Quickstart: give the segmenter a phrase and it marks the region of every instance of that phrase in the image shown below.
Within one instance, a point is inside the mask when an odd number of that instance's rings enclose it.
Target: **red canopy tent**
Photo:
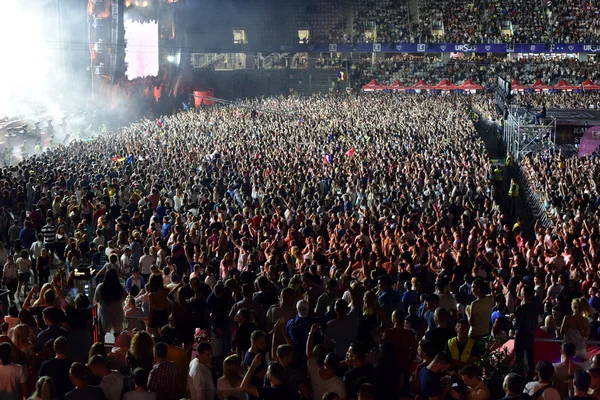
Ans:
[[[483,87],[474,83],[471,79],[467,79],[464,83],[457,87],[460,89],[465,90],[483,90]]]
[[[410,87],[410,89],[417,90],[429,90],[433,88],[432,86],[428,84],[423,80],[419,80],[416,84]]]
[[[586,90],[600,90],[600,86],[596,84],[589,79],[586,79],[583,83],[583,89]]]
[[[450,81],[446,79],[445,79],[433,87],[433,89],[445,91],[450,90],[455,90],[459,88]]]
[[[550,88],[550,86],[549,86],[539,79],[533,84],[528,88],[533,89],[537,91],[549,90]]]
[[[581,86],[579,85],[573,85],[569,84],[566,80],[563,79],[556,85],[554,87],[555,90],[559,90],[570,91],[574,90],[581,89]]]
[[[516,79],[514,79],[511,83],[511,89],[514,90],[518,91],[522,91],[530,87],[527,87],[529,86],[523,85]]]
[[[362,87],[363,90],[366,91],[372,91],[383,90],[387,89],[387,87],[379,82],[375,79],[372,80],[372,81]]]
[[[407,88],[406,86],[402,84],[399,80],[397,80],[387,87],[389,88],[387,89],[394,90],[406,90]]]

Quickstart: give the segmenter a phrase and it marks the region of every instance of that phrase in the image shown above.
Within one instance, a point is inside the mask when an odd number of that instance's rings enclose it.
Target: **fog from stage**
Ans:
[[[0,50],[4,58],[0,66],[0,118],[30,117],[42,114],[59,116],[65,108],[81,103],[81,93],[86,91],[89,84],[84,77],[85,73],[76,76],[70,73],[74,57],[86,57],[89,61],[89,47],[86,43],[87,38],[79,36],[75,42],[72,35],[68,34],[69,24],[86,24],[85,8],[78,7],[74,10],[68,10],[64,7],[71,7],[77,2],[65,0],[61,5],[57,0],[0,0],[0,14],[5,17],[0,25]],[[85,108],[85,99],[81,105]]]

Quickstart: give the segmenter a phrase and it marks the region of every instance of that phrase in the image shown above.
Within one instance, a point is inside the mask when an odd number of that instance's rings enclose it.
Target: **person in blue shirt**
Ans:
[[[595,309],[599,314],[600,312],[600,290],[596,287],[591,287],[589,291],[590,296],[589,303],[591,307]]]
[[[21,230],[19,234],[19,239],[25,249],[29,249],[34,242],[36,241],[37,237],[35,229],[33,227],[31,222],[26,220],[24,226]]]
[[[417,292],[415,287],[413,287],[411,281],[406,281],[404,285],[404,286],[406,290],[403,295],[402,297],[402,301],[405,311],[406,309],[407,311],[410,306],[418,304],[419,296],[418,292]]]
[[[378,300],[380,306],[384,311],[390,319],[393,312],[398,309],[403,309],[403,305],[401,299],[400,293],[393,289],[392,284],[392,279],[388,275],[384,275],[379,277],[378,282],[379,295]]]
[[[143,276],[141,276],[138,268],[136,267],[131,269],[132,274],[127,280],[125,289],[127,293],[133,296],[137,296],[141,290],[141,289],[145,288],[145,281]]]
[[[162,235],[163,239],[166,239],[168,236],[171,230],[171,225],[170,221],[168,217],[164,217],[162,227]]]

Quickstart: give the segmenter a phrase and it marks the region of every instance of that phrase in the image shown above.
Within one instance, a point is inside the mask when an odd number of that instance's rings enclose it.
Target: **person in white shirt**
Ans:
[[[306,345],[306,350],[308,370],[312,386],[314,399],[322,399],[324,394],[328,392],[337,393],[340,399],[347,398],[345,385],[342,379],[336,375],[335,369],[338,367],[332,363],[334,358],[332,352],[326,357],[323,368],[319,365],[315,357],[313,357],[313,346],[315,334],[319,328],[317,324],[313,324]]]
[[[11,355],[12,349],[10,343],[0,343],[0,361],[3,363],[0,366],[0,393],[2,393],[2,398],[21,400],[27,392],[27,371],[20,365],[11,363]]]
[[[197,356],[190,362],[189,367],[188,379],[187,384],[190,400],[213,400],[215,395],[215,389],[212,376],[211,366],[213,357],[212,346],[208,343],[199,343],[196,348]]]
[[[552,387],[552,383],[555,370],[553,365],[548,361],[539,361],[536,367],[535,374],[539,380],[527,383],[524,392],[537,399],[542,400],[560,400],[561,396],[556,388]]]
[[[93,374],[101,378],[100,384],[98,386],[103,390],[107,400],[121,400],[122,395],[124,388],[124,376],[120,373],[116,371],[111,371],[105,358],[100,355],[94,355],[91,359],[88,365]]]
[[[150,250],[148,247],[144,247],[143,254],[140,258],[139,263],[140,274],[144,277],[145,281],[148,282],[151,273],[151,268],[156,262],[154,257],[150,255]]]

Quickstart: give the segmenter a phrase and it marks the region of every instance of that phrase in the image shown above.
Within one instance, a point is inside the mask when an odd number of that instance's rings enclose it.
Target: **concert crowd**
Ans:
[[[0,327],[0,394],[1,398],[147,400],[359,399],[546,399],[598,397],[600,371],[597,356],[588,359],[587,341],[598,338],[600,299],[598,268],[598,161],[557,156],[530,159],[525,167],[557,212],[553,227],[535,223],[533,237],[524,235],[527,222],[503,199],[517,200],[519,191],[511,162],[504,169],[493,163],[476,129],[468,95],[335,95],[250,99],[240,106],[209,107],[143,121],[25,159],[0,170],[0,224],[4,322]],[[561,357],[538,349],[535,338],[562,338]]]

